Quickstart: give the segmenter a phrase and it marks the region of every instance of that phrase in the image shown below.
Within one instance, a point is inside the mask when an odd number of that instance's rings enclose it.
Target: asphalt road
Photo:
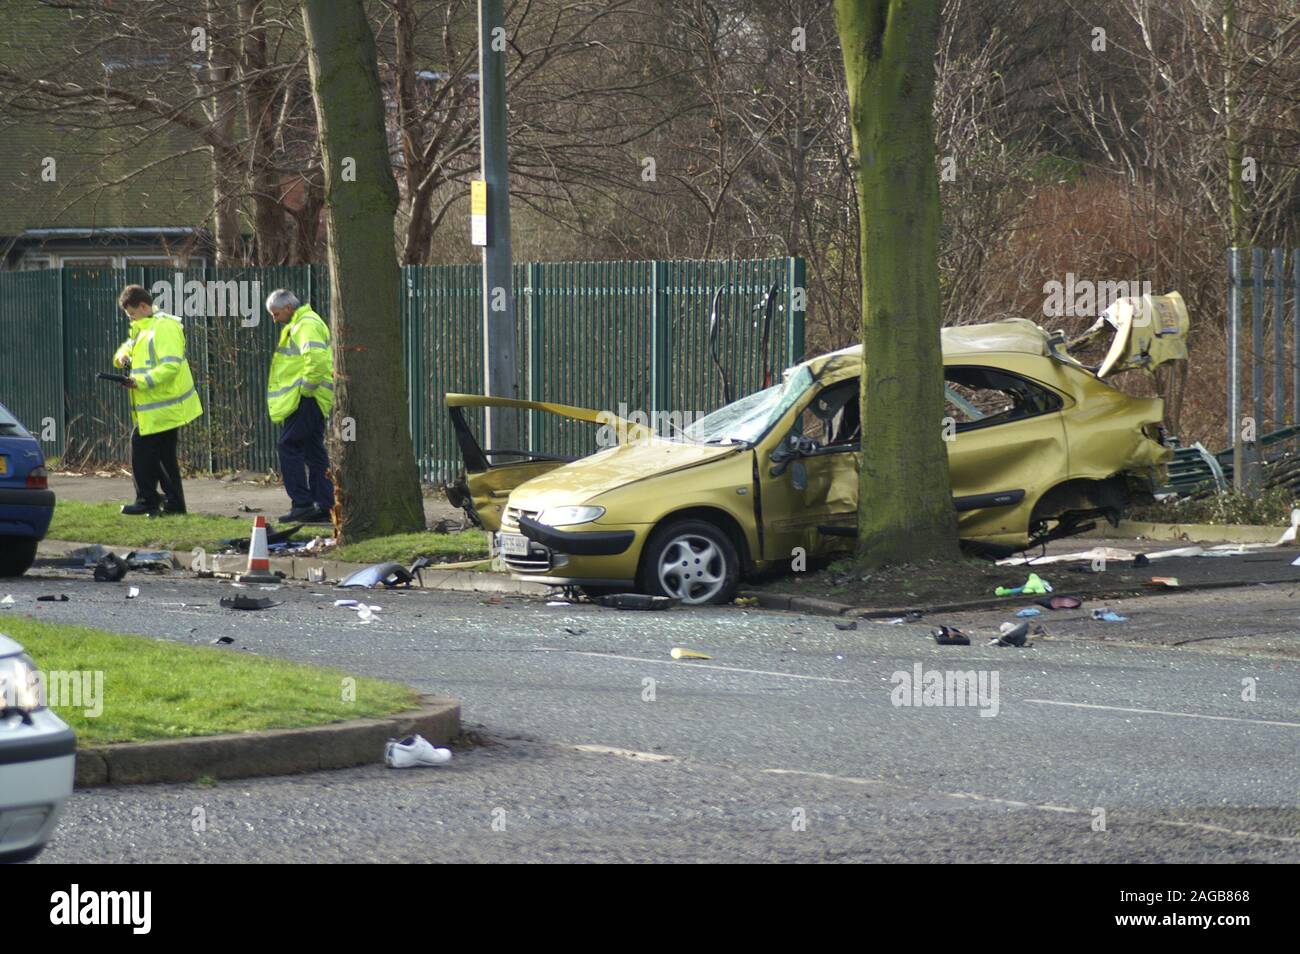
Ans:
[[[229,584],[136,575],[123,584],[99,584],[42,571],[1,587],[17,601],[8,611],[205,645],[218,635],[236,636],[234,648],[335,666],[349,673],[388,677],[461,700],[469,738],[446,768],[404,771],[375,767],[286,778],[76,792],[43,862],[388,861],[1300,861],[1300,663],[1292,659],[1070,640],[1042,641],[1032,648],[938,647],[920,627],[865,623],[841,632],[830,619],[733,608],[642,613],[425,591],[373,593],[381,621],[363,626],[351,611],[332,606],[338,591],[292,583],[269,595],[287,602],[264,612],[239,613],[216,606]],[[976,671],[986,678],[985,706],[894,706],[894,675],[922,671]],[[709,661],[674,661],[674,645],[707,652]],[[37,594],[67,592],[70,603],[34,603]],[[1244,679],[1254,680],[1256,701],[1241,700]],[[124,599],[127,582],[142,588],[138,600]],[[193,831],[199,808],[207,830]]]

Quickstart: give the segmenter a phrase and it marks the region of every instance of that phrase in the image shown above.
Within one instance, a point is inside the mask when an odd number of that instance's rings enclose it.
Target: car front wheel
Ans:
[[[35,561],[38,541],[34,538],[26,537],[0,537],[0,577],[14,577],[23,575]]]
[[[686,519],[672,522],[656,530],[647,543],[642,564],[642,589],[649,593],[679,599],[682,603],[696,605],[729,602],[734,596],[740,577],[739,557],[736,548],[726,533],[714,524],[701,520]]]

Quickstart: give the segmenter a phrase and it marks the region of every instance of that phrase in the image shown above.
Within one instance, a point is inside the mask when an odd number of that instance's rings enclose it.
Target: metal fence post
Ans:
[[[651,412],[656,413],[671,410],[670,326],[667,303],[668,262],[657,260],[653,263],[650,296],[650,317],[652,348],[651,359]]]
[[[1285,250],[1279,247],[1272,250],[1273,294],[1273,342],[1274,346],[1273,367],[1273,418],[1274,430],[1286,426],[1285,394],[1286,384],[1285,380],[1284,335],[1285,297]]]
[[[1252,428],[1253,440],[1249,442],[1248,453],[1246,491],[1251,498],[1257,496],[1262,486],[1262,449],[1259,441],[1264,421],[1265,354],[1264,345],[1264,252],[1262,248],[1254,247],[1251,251],[1252,309]]]
[[[1234,247],[1228,250],[1227,347],[1227,390],[1228,442],[1232,450],[1234,490],[1241,491],[1244,480],[1242,434],[1239,420],[1240,408],[1240,347],[1241,249]]]
[[[532,262],[527,265],[527,283],[525,291],[527,330],[527,360],[528,364],[527,387],[527,400],[542,401],[543,357],[544,346],[542,286],[544,279],[541,263]],[[542,412],[531,408],[528,413],[528,449],[534,453],[542,450]]]
[[[787,260],[786,300],[787,332],[785,367],[790,367],[803,359],[805,346],[805,323],[807,303],[806,274],[806,261],[801,257],[792,257]]]

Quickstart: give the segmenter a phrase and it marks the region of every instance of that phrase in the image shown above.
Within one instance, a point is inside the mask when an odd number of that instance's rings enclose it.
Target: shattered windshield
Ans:
[[[706,443],[722,443],[733,442],[756,443],[797,401],[813,382],[812,376],[807,367],[801,367],[786,382],[752,394],[723,407],[696,421],[683,432],[688,440]]]

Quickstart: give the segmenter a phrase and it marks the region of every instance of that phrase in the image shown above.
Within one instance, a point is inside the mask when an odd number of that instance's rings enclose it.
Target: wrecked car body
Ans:
[[[858,345],[804,361],[786,371],[780,383],[726,405],[670,438],[595,409],[457,394],[446,396],[467,470],[448,492],[475,524],[495,534],[499,556],[518,579],[604,590],[636,590],[692,603],[728,602],[743,576],[852,549],[856,537],[862,348]],[[1115,336],[1100,366],[1088,367],[1075,355],[1076,345],[1024,318],[942,329],[950,474],[960,537],[1005,552],[1090,529],[1098,518],[1116,522],[1131,502],[1149,499],[1173,453],[1164,443],[1162,400],[1129,396],[1103,379],[1112,372],[1155,367],[1186,355],[1187,312],[1178,294],[1119,300],[1077,344],[1087,347],[1109,328]],[[504,405],[558,414],[609,428],[619,442],[578,459],[482,450],[468,427],[463,408]]]

